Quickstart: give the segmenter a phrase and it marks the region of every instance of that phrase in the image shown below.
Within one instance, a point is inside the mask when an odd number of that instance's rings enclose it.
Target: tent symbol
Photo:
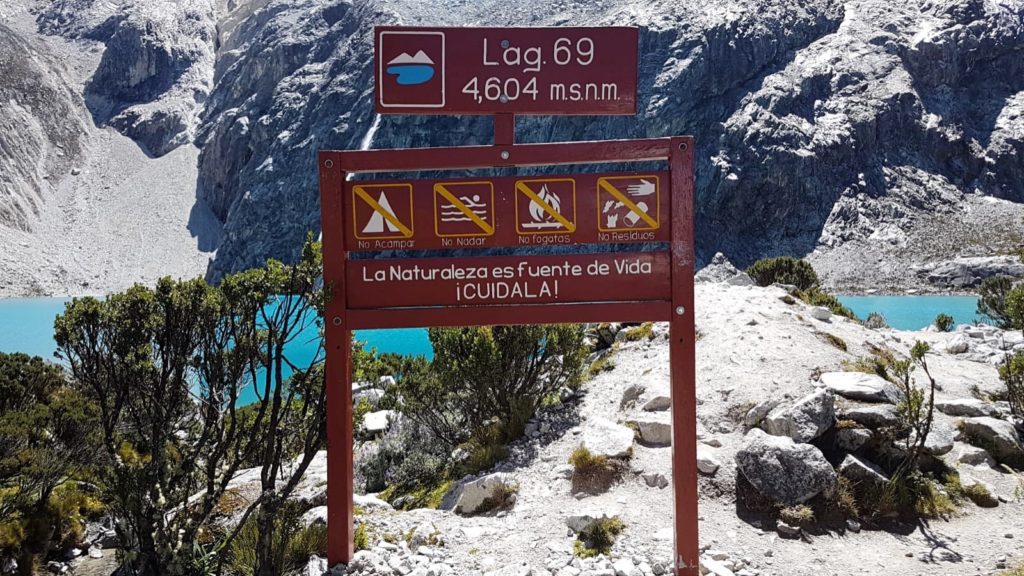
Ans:
[[[385,219],[383,214],[379,211],[375,210],[361,233],[365,234],[376,234],[384,232],[386,227],[388,232],[399,232],[399,228],[394,225],[390,219]],[[398,219],[385,194],[381,192],[377,201],[380,207],[389,214],[396,220]]]

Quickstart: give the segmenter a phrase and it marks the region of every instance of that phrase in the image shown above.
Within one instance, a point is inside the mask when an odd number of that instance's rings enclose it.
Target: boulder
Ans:
[[[393,510],[393,507],[387,502],[381,499],[374,494],[354,494],[353,499],[355,506],[359,506],[365,508],[376,508],[384,510]]]
[[[948,453],[952,451],[954,447],[954,443],[955,431],[951,426],[942,421],[933,421],[932,427],[925,441],[924,448],[925,452],[934,456],[940,456]]]
[[[619,405],[620,410],[627,410],[637,403],[646,390],[646,386],[642,384],[630,384],[624,391]]]
[[[469,515],[481,512],[485,512],[506,505],[508,496],[518,491],[518,484],[511,473],[494,473],[466,482],[457,483],[443,499],[441,508],[463,515]]]
[[[369,433],[374,434],[382,432],[388,429],[392,420],[394,419],[396,412],[392,410],[379,410],[381,411],[370,412],[364,415],[363,422],[364,429]]]
[[[698,283],[726,283],[732,285],[742,286],[754,284],[753,280],[745,273],[739,270],[721,253],[716,253],[707,266],[698,271],[694,277],[694,281]]]
[[[615,458],[628,456],[632,448],[634,437],[634,431],[630,428],[615,423],[607,419],[598,417],[588,421],[582,434],[582,444],[591,454]]]
[[[714,475],[721,465],[720,463],[714,455],[712,451],[698,444],[697,451],[697,466],[700,473],[707,475]]]
[[[440,532],[433,523],[428,521],[422,523],[415,528],[412,533],[408,543],[411,550],[415,552],[422,546],[433,546],[438,543]]]
[[[842,419],[851,420],[868,428],[875,429],[885,427],[894,427],[899,425],[899,417],[894,406],[887,404],[882,405],[860,406],[850,407],[841,412],[840,417]]]
[[[770,412],[764,419],[761,424],[766,431],[774,435],[791,437],[795,442],[808,442],[818,437],[832,427],[835,421],[834,396],[829,389],[819,389],[813,393],[800,399],[791,406],[780,406]]]
[[[849,399],[876,403],[885,402],[896,404],[902,399],[902,394],[895,385],[876,375],[859,372],[829,372],[821,375],[820,381],[821,385],[831,390],[836,394]]]
[[[990,467],[996,467],[996,462],[985,449],[968,444],[963,444],[957,443],[955,455],[956,462],[973,466],[977,466],[986,465]]]
[[[869,442],[873,435],[871,431],[863,428],[842,428],[837,431],[836,436],[836,444],[839,449],[849,452],[855,452],[859,450]]]
[[[848,454],[841,463],[838,468],[839,474],[855,483],[878,487],[883,486],[889,482],[889,478],[882,469],[870,461],[864,460]]]
[[[648,418],[643,418],[632,421],[638,428],[641,441],[645,444],[653,446],[670,446],[672,439],[672,430],[670,422],[663,420]]]
[[[947,343],[945,348],[948,353],[956,355],[957,354],[964,354],[970,350],[970,338],[963,334],[957,334]]]
[[[950,416],[969,417],[998,417],[1001,413],[997,406],[991,403],[981,400],[973,399],[935,400],[935,408],[940,411]]]
[[[618,510],[592,508],[588,508],[579,511],[567,517],[566,522],[567,527],[576,533],[584,532],[594,526],[596,522],[613,518],[618,516]]]
[[[645,483],[648,487],[663,489],[669,485],[668,479],[662,473],[647,473],[642,475]]]
[[[829,321],[832,315],[831,311],[828,308],[817,306],[811,308],[809,313],[814,319],[825,322]]]
[[[319,524],[326,525],[328,515],[327,510],[327,506],[318,506],[308,510],[301,516],[299,525],[303,527],[308,527]]]
[[[1013,424],[1007,421],[989,417],[966,418],[963,422],[963,432],[969,441],[986,449],[997,461],[1019,469],[1024,467],[1024,446]]]
[[[802,503],[823,492],[829,492],[834,488],[837,478],[835,471],[818,448],[810,444],[796,443],[787,437],[769,435],[756,427],[746,435],[744,446],[736,453],[736,462],[741,473],[761,494],[783,505],[793,505]]]
[[[768,399],[757,404],[748,410],[744,417],[744,423],[749,429],[759,425],[767,415],[781,403],[779,399]]]
[[[700,558],[700,573],[712,576],[735,576],[735,573],[721,562],[710,558]]]
[[[671,406],[671,397],[669,385],[659,385],[652,390],[642,408],[645,411],[667,411]]]
[[[631,560],[627,558],[622,558],[612,563],[612,568],[615,576],[642,576],[642,574]]]

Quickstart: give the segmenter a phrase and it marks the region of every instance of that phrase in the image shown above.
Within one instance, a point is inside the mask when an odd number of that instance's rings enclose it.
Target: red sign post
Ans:
[[[595,322],[670,321],[670,362],[673,436],[672,449],[676,575],[698,576],[694,291],[693,144],[690,137],[546,144],[513,144],[513,115],[497,115],[494,146],[356,151],[320,151],[319,159],[325,283],[332,290],[326,313],[328,436],[328,561],[347,563],[353,556],[353,448],[351,374],[352,329]],[[377,109],[394,112],[396,103],[421,113],[439,84],[442,97],[434,112],[485,113],[489,112],[570,113],[563,100],[509,100],[515,109],[502,108],[489,99],[451,97],[448,87],[472,76],[489,63],[491,45],[503,46],[497,70],[514,73],[513,66],[539,66],[532,77],[510,76],[543,86],[567,75],[545,72],[552,61],[566,72],[595,63],[632,69],[615,101],[588,101],[571,113],[631,113],[635,104],[636,29],[433,29],[377,28]],[[661,171],[430,180],[348,181],[351,174],[653,161],[667,165]],[[436,249],[470,249],[530,247],[529,254],[505,256],[349,259],[349,253]],[[614,251],[618,245],[647,242],[668,247],[653,251]],[[552,245],[580,246],[573,254],[537,254]],[[562,46],[576,46],[576,63],[563,62]],[[386,82],[418,88],[394,93]],[[587,81],[599,82],[603,75],[587,68]],[[587,254],[586,245],[603,245],[605,250]]]

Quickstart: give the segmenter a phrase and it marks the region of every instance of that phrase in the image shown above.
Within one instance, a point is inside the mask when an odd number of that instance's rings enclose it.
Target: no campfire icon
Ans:
[[[428,31],[383,31],[379,33],[377,56],[379,69],[376,77],[380,88],[380,103],[382,108],[442,108],[445,104],[445,32]]]

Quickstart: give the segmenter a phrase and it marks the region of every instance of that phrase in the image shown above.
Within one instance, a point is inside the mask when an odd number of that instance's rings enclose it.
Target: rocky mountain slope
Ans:
[[[153,162],[192,142],[199,150],[196,178],[173,193],[193,196],[202,214],[209,208],[224,234],[205,234],[200,243],[216,245],[216,257],[208,270],[211,278],[276,257],[293,257],[306,233],[319,227],[315,152],[323,148],[395,147],[487,143],[491,133],[489,118],[375,116],[372,107],[371,31],[374,25],[637,25],[641,31],[639,114],[635,117],[539,117],[519,120],[521,142],[693,134],[698,144],[698,250],[703,260],[720,250],[742,264],[767,254],[809,255],[834,287],[900,289],[927,283],[904,272],[910,265],[1004,252],[1021,243],[1024,194],[1024,3],[1019,0],[920,0],[899,4],[876,0],[786,2],[777,0],[692,2],[624,0],[537,3],[528,0],[426,3],[403,0],[158,0],[18,0],[4,10],[11,22],[27,14],[35,21],[15,33],[37,45],[68,44],[67,59],[92,60],[86,76],[71,84],[89,114],[70,114],[69,131],[78,123],[108,127],[132,139]],[[3,148],[22,151],[1,162],[21,164],[2,192],[8,227],[28,228],[53,189],[39,183],[37,145]],[[68,75],[48,68],[35,77],[59,87]],[[51,110],[39,109],[18,122],[54,115]],[[54,136],[73,149],[72,135]]]

